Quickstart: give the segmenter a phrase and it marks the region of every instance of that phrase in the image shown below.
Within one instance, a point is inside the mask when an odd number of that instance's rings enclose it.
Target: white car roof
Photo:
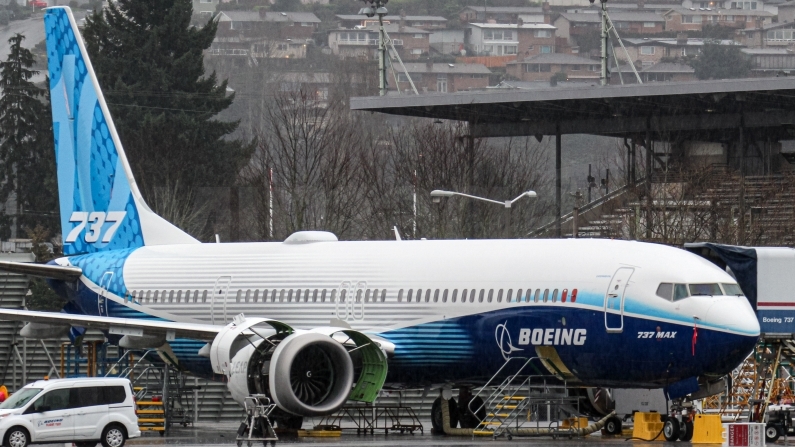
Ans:
[[[70,378],[62,379],[40,380],[27,385],[24,387],[39,388],[51,388],[59,385],[68,386],[80,384],[92,384],[101,383],[107,385],[126,385],[130,383],[129,379],[112,377],[96,377],[92,378]]]

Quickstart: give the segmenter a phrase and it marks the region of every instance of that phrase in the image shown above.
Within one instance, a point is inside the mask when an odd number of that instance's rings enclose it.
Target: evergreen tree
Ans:
[[[192,194],[197,186],[230,186],[236,181],[239,170],[249,159],[254,145],[226,138],[238,127],[238,122],[224,122],[212,118],[232,104],[234,95],[227,94],[227,81],[219,83],[214,72],[206,75],[203,63],[203,51],[211,45],[216,32],[216,23],[211,20],[201,28],[191,27],[192,0],[119,0],[111,3],[103,12],[96,12],[87,18],[83,35],[95,70],[135,176],[144,196],[152,198],[156,187],[172,188],[177,185]]]
[[[37,87],[29,80],[39,72],[31,69],[35,61],[31,52],[21,46],[24,36],[18,33],[9,40],[10,50],[7,60],[0,62],[0,129],[0,201],[4,202],[15,196],[17,204],[17,221],[7,214],[0,216],[0,238],[9,238],[13,224],[20,228],[43,224],[46,230],[53,231],[59,227],[57,200],[57,184],[55,178],[54,152],[52,140],[52,122],[48,108],[49,102],[46,90]]]
[[[704,45],[700,55],[689,64],[695,69],[695,74],[697,78],[702,80],[709,79],[723,79],[740,78],[749,76],[752,66],[750,59],[743,54],[738,46],[709,43]]]

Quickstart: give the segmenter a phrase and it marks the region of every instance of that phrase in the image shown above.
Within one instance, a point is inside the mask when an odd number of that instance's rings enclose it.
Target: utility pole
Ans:
[[[358,12],[372,18],[378,14],[379,26],[378,57],[379,83],[379,94],[384,97],[387,93],[387,87],[388,83],[387,78],[386,55],[386,34],[384,28],[383,17],[389,13],[385,7],[388,0],[365,0],[366,6]]]
[[[609,83],[608,54],[609,34],[609,29],[607,11],[607,0],[600,0],[601,6],[601,76],[600,74],[601,81],[601,85],[608,85]]]

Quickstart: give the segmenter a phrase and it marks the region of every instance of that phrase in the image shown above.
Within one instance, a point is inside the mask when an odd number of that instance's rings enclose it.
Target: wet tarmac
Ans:
[[[520,438],[516,437],[511,440],[500,438],[496,440],[486,437],[475,438],[432,435],[427,429],[425,433],[405,434],[394,433],[388,434],[358,435],[353,432],[343,432],[342,437],[328,438],[297,437],[283,434],[276,445],[303,444],[319,447],[359,446],[363,447],[400,446],[410,445],[414,447],[480,446],[498,444],[506,447],[511,445],[522,446],[527,445],[573,447],[594,447],[598,445],[610,445],[614,447],[631,446],[681,447],[691,444],[680,442],[673,443],[659,442],[629,441],[620,437],[603,437],[598,434],[578,439],[553,439],[549,437]],[[140,438],[128,440],[127,445],[136,446],[195,445],[204,447],[236,445],[235,438],[236,425],[219,425],[201,426],[193,428],[173,428],[167,437],[152,433],[146,433]],[[784,445],[782,441],[775,445]]]

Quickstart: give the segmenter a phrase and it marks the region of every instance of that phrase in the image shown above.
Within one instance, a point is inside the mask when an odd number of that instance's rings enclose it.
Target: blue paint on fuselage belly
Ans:
[[[730,371],[746,357],[756,343],[756,338],[699,328],[695,356],[692,352],[693,327],[633,317],[624,317],[624,330],[620,333],[608,333],[605,328],[604,312],[560,306],[523,306],[506,303],[507,308],[485,313],[423,324],[378,334],[396,344],[395,356],[390,360],[388,383],[432,383],[440,380],[465,381],[491,377],[505,362],[503,354],[512,350],[511,357],[537,357],[533,340],[521,337],[521,330],[531,333],[535,329],[586,330],[586,336],[583,345],[565,344],[560,339],[554,347],[566,367],[588,386],[656,387],[697,375],[723,375]],[[639,332],[652,332],[649,338],[639,338]],[[664,333],[663,337],[657,338],[657,332]]]

